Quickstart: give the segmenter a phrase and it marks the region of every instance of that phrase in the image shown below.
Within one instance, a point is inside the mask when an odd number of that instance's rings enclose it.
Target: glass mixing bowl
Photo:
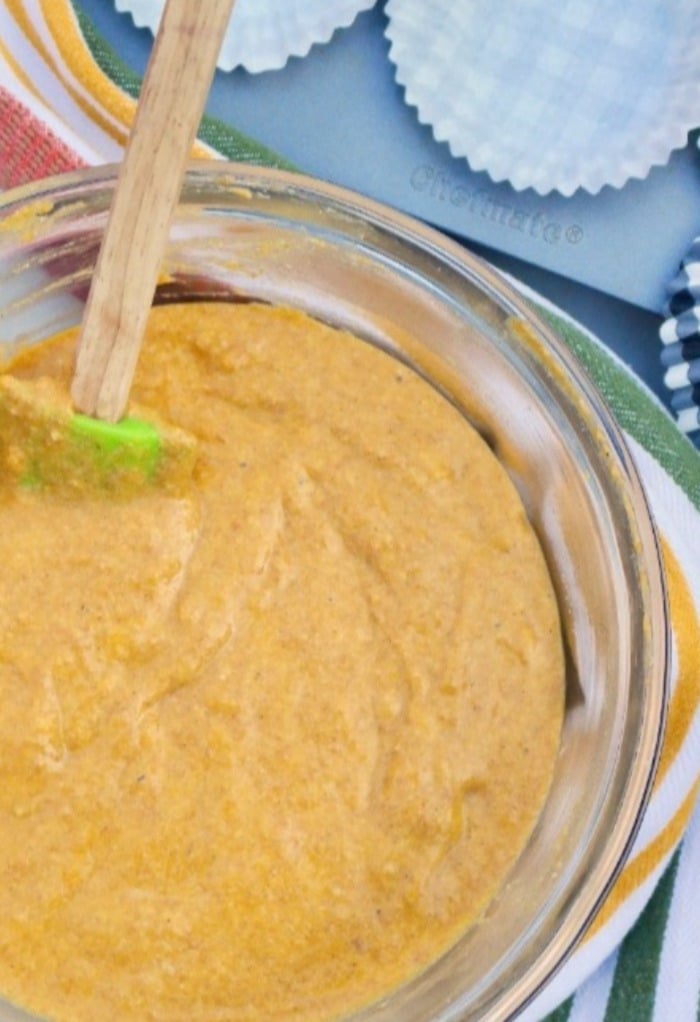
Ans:
[[[157,300],[254,299],[295,305],[380,345],[416,368],[469,417],[513,478],[546,554],[560,605],[568,659],[566,714],[553,785],[533,836],[486,914],[445,955],[404,986],[355,1016],[355,1022],[506,1020],[527,1004],[562,964],[586,930],[624,862],[648,797],[662,736],[667,688],[668,625],[658,547],[645,498],[620,430],[576,359],[515,290],[488,266],[432,230],[390,210],[335,187],[290,174],[211,161],[191,166],[172,228]],[[115,181],[115,167],[104,167],[55,178],[5,194],[0,205],[0,342],[10,351],[79,321]],[[0,1017],[4,1022],[28,1017],[3,1004]]]

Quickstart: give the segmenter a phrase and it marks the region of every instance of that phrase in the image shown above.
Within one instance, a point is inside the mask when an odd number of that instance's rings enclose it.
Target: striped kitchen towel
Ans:
[[[7,187],[39,175],[53,166],[42,161],[48,158],[62,164],[64,156],[36,156],[33,151],[34,143],[17,130],[17,109],[7,111],[8,95],[47,128],[52,137],[70,149],[76,165],[107,163],[119,160],[133,117],[140,81],[98,33],[77,0],[0,0],[0,87],[3,91],[3,117],[9,125],[0,138],[4,165],[0,170],[0,187]],[[222,156],[232,160],[291,168],[290,164],[274,152],[215,118],[204,116],[193,156]]]
[[[695,810],[700,776],[700,456],[646,389],[593,337],[554,308],[544,307],[544,313],[588,370],[626,434],[662,535],[673,631],[672,690],[666,738],[657,781],[645,819],[626,866],[586,939],[522,1018],[528,1022],[697,1022],[700,987],[700,842],[700,814]],[[131,122],[139,81],[91,24],[78,0],[0,0],[0,186],[5,187],[68,167],[118,160]],[[284,159],[219,121],[205,117],[196,151],[256,163],[286,166]]]
[[[700,1022],[700,829],[700,555],[700,455],[642,383],[589,332],[537,296],[530,296],[588,371],[622,427],[640,473],[661,537],[673,632],[672,686],[665,743],[653,793],[643,823],[626,865],[595,923],[571,959],[521,1018],[526,1022],[627,1022]]]

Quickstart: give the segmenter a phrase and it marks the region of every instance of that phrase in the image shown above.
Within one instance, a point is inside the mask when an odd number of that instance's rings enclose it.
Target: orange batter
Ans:
[[[563,668],[557,609],[540,549],[510,482],[490,451],[454,408],[414,374],[371,346],[294,311],[254,305],[192,304],[153,311],[133,396],[197,438],[199,457],[192,482],[178,493],[147,491],[124,500],[0,487],[0,992],[33,1013],[60,1022],[315,1022],[332,1019],[383,995],[438,956],[484,909],[531,832],[550,783],[563,714]],[[68,378],[75,337],[65,336],[20,357],[12,368],[17,375]]]

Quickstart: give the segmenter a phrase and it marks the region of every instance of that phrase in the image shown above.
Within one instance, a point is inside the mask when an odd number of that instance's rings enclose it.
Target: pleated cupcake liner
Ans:
[[[357,14],[373,6],[376,0],[237,0],[221,50],[218,67],[227,72],[239,67],[253,73],[279,69],[285,66],[290,57],[305,57],[314,44],[328,42],[337,29],[347,27],[353,22]],[[130,13],[137,27],[148,28],[155,34],[166,0],[115,0],[116,9],[123,13]]]
[[[508,181],[516,190],[531,188],[541,195],[556,191],[567,197],[580,189],[596,195],[604,186],[621,187],[632,178],[644,179],[652,167],[665,164],[673,150],[685,147],[689,130],[700,123],[700,7],[695,0],[636,0],[635,4],[595,0],[519,0],[505,9],[491,0],[387,0],[389,55],[408,104],[415,108],[420,123],[430,126],[436,140],[447,143],[453,156],[466,158],[472,170],[485,172],[496,182]]]

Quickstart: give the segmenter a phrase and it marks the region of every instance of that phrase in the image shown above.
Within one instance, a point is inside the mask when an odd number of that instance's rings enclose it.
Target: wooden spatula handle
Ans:
[[[124,414],[174,209],[180,194],[185,170],[211,84],[221,43],[235,0],[168,0],[160,23],[117,184],[86,307],[78,345],[72,390],[76,410],[114,423]]]

